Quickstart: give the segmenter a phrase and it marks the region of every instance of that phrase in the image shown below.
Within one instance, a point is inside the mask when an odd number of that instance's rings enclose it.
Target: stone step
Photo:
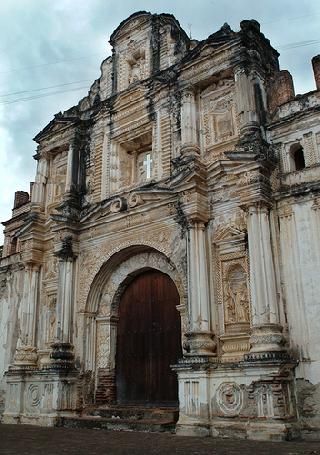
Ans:
[[[100,406],[100,407],[86,410],[84,414],[91,416],[99,416],[103,418],[137,420],[147,419],[148,420],[163,420],[175,422],[178,420],[178,409],[175,407],[162,407],[152,408],[137,406],[106,406],[104,407]]]
[[[98,416],[83,416],[81,417],[60,417],[57,426],[68,428],[81,428],[96,429],[114,431],[130,431],[153,432],[166,432],[175,433],[175,421],[164,419],[138,419],[138,420],[127,418],[129,419],[117,418],[105,418]]]

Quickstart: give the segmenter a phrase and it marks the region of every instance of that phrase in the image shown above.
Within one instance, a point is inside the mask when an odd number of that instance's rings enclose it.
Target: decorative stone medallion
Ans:
[[[37,412],[40,406],[41,395],[39,387],[39,385],[35,384],[30,384],[27,390],[26,399],[26,408],[29,412],[34,413],[32,412]]]
[[[234,383],[222,383],[218,388],[216,394],[216,401],[218,408],[224,415],[231,416],[238,415],[242,409],[243,403],[243,392],[238,384]]]

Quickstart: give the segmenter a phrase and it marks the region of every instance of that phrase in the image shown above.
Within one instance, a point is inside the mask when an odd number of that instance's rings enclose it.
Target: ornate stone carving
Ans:
[[[229,383],[225,382],[226,383],[221,383],[216,392],[216,400],[217,406],[223,415],[230,416],[234,416],[239,415],[243,405],[243,391],[239,385],[235,383]]]
[[[97,351],[96,360],[97,368],[108,368],[110,361],[109,362],[110,351],[110,336],[109,336],[107,324],[99,321],[97,325]]]
[[[230,267],[226,275],[223,279],[224,283],[224,287],[223,291],[224,297],[225,324],[239,323],[250,323],[249,304],[249,297],[247,285],[247,279],[246,272],[240,264],[235,264]]]
[[[41,397],[40,388],[38,384],[30,384],[27,391],[26,401],[26,405],[27,409],[34,408],[39,408],[40,404]]]
[[[212,85],[201,94],[202,105],[203,107],[202,114],[203,134],[207,153],[209,153],[212,147],[225,142],[228,142],[236,137],[237,133],[237,125],[235,113],[235,105],[232,91],[233,81],[231,80],[222,80],[217,84]],[[220,154],[220,149],[213,153],[213,157]]]
[[[146,69],[145,50],[137,42],[131,41],[128,47],[128,53],[131,55],[128,59],[129,70],[128,73],[128,83],[130,84],[146,78]]]
[[[56,295],[50,295],[48,299],[47,323],[46,338],[47,343],[51,343],[54,341],[56,328]]]
[[[283,330],[281,325],[272,323],[266,324],[266,323],[262,325],[256,325],[252,327],[252,332],[250,340],[251,348],[250,353],[247,357],[248,360],[260,360],[264,358],[269,359],[268,352],[280,352],[285,351],[285,340],[282,332]],[[267,354],[263,357],[259,356],[260,353],[263,353]]]
[[[20,346],[16,351],[14,357],[14,364],[17,366],[35,366],[37,362],[37,350],[35,347],[25,346]]]
[[[128,207],[132,208],[142,204],[143,203],[143,199],[141,195],[137,193],[131,193],[127,199]]]
[[[48,281],[57,279],[58,269],[58,261],[56,257],[52,256],[50,256],[44,263],[44,280]]]
[[[112,213],[116,213],[126,209],[127,206],[126,201],[124,198],[120,197],[112,201],[110,205],[110,210]]]
[[[168,257],[172,256],[171,234],[164,230],[156,231],[150,231],[143,233],[145,234],[138,233],[129,240],[121,242],[115,245],[111,243],[105,242],[98,246],[91,246],[90,251],[82,253],[79,257],[80,263],[79,272],[80,270],[80,281],[82,284],[79,294],[79,307],[84,309],[85,305],[92,281],[99,271],[104,263],[108,261],[113,255],[121,251],[134,246],[140,245],[152,248],[158,251]],[[183,278],[184,275],[184,270],[179,264],[175,263],[175,266]]]
[[[211,356],[215,355],[215,351],[216,345],[215,341],[213,339],[213,334],[210,332],[206,332],[189,332],[185,334],[187,340],[184,344],[184,349],[188,355],[193,356]]]

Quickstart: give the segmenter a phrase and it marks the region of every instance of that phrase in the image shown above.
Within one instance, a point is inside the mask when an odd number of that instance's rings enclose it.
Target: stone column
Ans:
[[[181,99],[181,153],[185,155],[199,154],[200,150],[199,151],[197,132],[196,115],[197,117],[196,108],[196,103],[195,96],[194,92],[192,88],[187,88],[182,92]]]
[[[188,257],[189,293],[188,297],[189,303],[189,313],[190,331],[186,335],[188,341],[189,355],[200,355],[213,356],[215,347],[211,330],[210,313],[210,304],[208,270],[208,263],[206,241],[206,229],[203,222],[195,221],[191,223],[188,233]]]
[[[71,191],[72,187],[72,177],[73,157],[73,147],[70,143],[69,147],[67,161],[67,171],[66,175],[65,192],[67,193]]]
[[[57,299],[57,320],[56,339],[63,343],[71,343],[71,330],[72,318],[73,296],[73,271],[74,259],[70,257],[59,260],[59,283]]]
[[[26,265],[23,293],[22,310],[20,322],[20,335],[16,352],[14,358],[14,364],[19,366],[36,365],[37,361],[36,334],[38,297],[39,289],[39,264],[30,263]]]
[[[35,181],[32,188],[31,202],[36,205],[41,205],[45,203],[45,186],[47,182],[48,174],[48,162],[45,157],[41,157],[38,161],[37,167],[37,171]]]
[[[282,333],[282,327],[279,322],[279,314],[274,265],[272,252],[271,241],[269,215],[269,209],[264,203],[256,203],[248,207],[248,236],[250,268],[251,305],[252,321],[252,334],[250,339],[251,353],[264,353],[278,351],[284,351],[284,339]]]
[[[74,287],[74,262],[76,258],[72,250],[72,237],[66,237],[62,242],[62,249],[56,254],[59,258],[58,288],[57,301],[57,305],[56,309],[57,313],[56,318],[56,339],[52,346],[53,352],[51,353],[51,357],[56,363],[65,368],[73,365],[73,348],[72,341],[73,313]]]
[[[68,194],[72,193],[76,190],[78,181],[78,175],[79,159],[78,154],[74,145],[70,144],[69,146],[67,162],[67,169],[65,189],[65,193]]]
[[[240,125],[240,134],[241,136],[253,133],[259,130],[259,117],[257,112],[255,90],[254,83],[255,75],[247,69],[241,66],[238,66],[235,71],[235,83],[237,111]]]

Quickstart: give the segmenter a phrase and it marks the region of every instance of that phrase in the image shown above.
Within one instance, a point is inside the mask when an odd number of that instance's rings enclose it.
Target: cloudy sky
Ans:
[[[109,36],[119,23],[135,11],[146,10],[155,13],[165,12],[174,14],[184,29],[196,39],[203,39],[221,27],[227,21],[234,30],[238,30],[240,20],[254,18],[260,22],[262,31],[281,54],[280,61],[282,69],[289,69],[294,77],[296,93],[315,90],[310,59],[320,53],[320,3],[316,0],[121,0],[0,0],[0,221],[10,218],[15,190],[27,191],[35,173],[35,162],[32,158],[36,147],[32,139],[52,118],[54,114],[73,105],[86,94],[90,85],[99,75],[100,62],[110,53]]]

